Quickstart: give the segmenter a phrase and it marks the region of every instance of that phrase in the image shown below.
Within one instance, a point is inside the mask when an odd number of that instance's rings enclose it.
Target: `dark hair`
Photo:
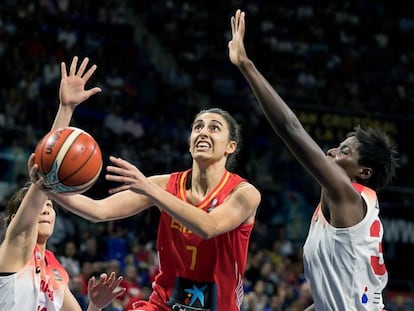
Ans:
[[[366,182],[368,186],[378,191],[382,190],[386,186],[392,182],[396,174],[396,170],[399,166],[398,159],[398,152],[396,147],[389,136],[382,130],[375,128],[368,128],[367,130],[363,130],[360,126],[356,126],[355,131],[348,134],[348,137],[355,136],[359,143],[358,149],[359,155],[359,164],[371,168],[373,172],[371,178]]]
[[[196,115],[194,119],[197,119],[201,115],[207,113],[213,113],[221,115],[225,120],[228,126],[229,130],[229,140],[237,142],[237,147],[234,153],[230,154],[229,155],[226,162],[226,168],[229,169],[234,168],[236,162],[236,158],[241,146],[241,127],[233,117],[226,111],[222,109],[218,108],[211,108],[202,110]]]
[[[17,211],[31,184],[31,182],[26,182],[22,187],[13,194],[11,196],[7,202],[6,207],[6,214],[5,219],[7,226],[11,223],[12,215],[16,214]]]

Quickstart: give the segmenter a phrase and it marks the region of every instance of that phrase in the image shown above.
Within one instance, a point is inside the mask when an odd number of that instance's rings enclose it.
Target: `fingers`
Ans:
[[[119,287],[119,288],[113,291],[113,295],[116,297],[122,294],[126,291],[126,288],[123,288]]]
[[[29,158],[28,163],[28,167],[29,175],[31,182],[37,185],[42,185],[43,183],[43,177],[41,177],[39,178],[37,173],[38,171],[38,166],[39,165],[35,164],[35,155],[36,154],[32,153]]]
[[[117,279],[116,277],[116,273],[111,271],[110,276],[107,281],[110,285],[113,289],[114,288],[118,287],[121,282],[122,282],[123,278],[124,277],[120,276]]]
[[[75,75],[77,66],[78,57],[76,56],[74,56],[70,67],[69,75]]]
[[[93,74],[97,68],[95,64],[88,69],[85,74],[85,71],[89,62],[89,58],[87,57],[84,58],[78,69],[77,70],[78,57],[74,56],[71,63],[69,71],[69,75],[72,76],[76,76],[82,78],[85,82],[89,80],[89,79]],[[61,70],[62,78],[67,78],[67,73],[66,66],[64,62],[62,62],[61,65]],[[102,91],[99,89],[98,87],[99,91]]]
[[[87,91],[86,90],[86,95],[88,98],[94,95],[95,94],[102,92],[102,89],[98,87],[95,87],[91,89]]]
[[[110,156],[109,160],[117,166],[117,167],[126,169],[130,170],[131,169],[136,169],[138,168],[126,160],[123,159],[119,157]]]
[[[33,166],[35,161],[35,153],[31,153],[30,158],[29,156],[28,164],[29,168]]]
[[[76,74],[77,76],[82,77],[83,74],[89,61],[89,58],[87,57],[85,57],[82,62]]]
[[[91,290],[95,285],[96,281],[95,277],[91,277],[88,281],[88,292],[92,291]]]
[[[123,159],[118,157],[110,156],[110,158],[109,158],[111,162],[116,163],[122,163]]]
[[[67,74],[66,65],[64,62],[61,62],[61,75],[62,79],[65,78],[67,78]]]
[[[232,37],[234,37],[235,33],[235,19],[233,15],[231,18],[231,25]]]
[[[109,189],[108,192],[109,194],[113,194],[117,193],[127,190],[131,189],[129,185],[122,185],[122,186],[114,188]]]
[[[238,33],[244,34],[244,24],[245,12],[238,9],[235,14],[235,15],[231,17],[231,23],[232,35],[233,37]]]
[[[90,68],[89,69],[83,77],[84,80],[86,81],[90,78],[97,68],[97,67],[98,66],[94,65]],[[82,75],[84,70],[83,68]]]
[[[100,282],[101,280],[104,284],[108,279],[108,277],[106,273],[102,273],[100,276]]]
[[[241,12],[240,19],[239,24],[238,22],[239,28],[239,32],[241,35],[241,37],[243,37],[245,32],[245,12]]]
[[[115,272],[111,272],[109,276],[105,273],[103,273],[101,274],[98,282],[99,282],[99,284],[103,285],[113,290],[119,286],[123,279],[122,275],[117,278],[116,279],[116,274]],[[88,283],[90,283],[92,285],[96,282],[95,277],[91,277]]]

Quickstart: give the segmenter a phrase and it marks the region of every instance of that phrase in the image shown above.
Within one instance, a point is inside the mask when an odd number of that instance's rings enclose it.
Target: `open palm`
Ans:
[[[102,91],[98,86],[88,90],[85,90],[85,86],[89,79],[97,68],[96,64],[92,66],[85,72],[89,59],[85,57],[77,70],[77,63],[79,57],[75,56],[72,61],[69,72],[69,75],[67,74],[66,65],[63,61],[61,64],[61,79],[59,95],[60,100],[63,105],[69,105],[74,108],[81,103],[86,100],[91,96]]]

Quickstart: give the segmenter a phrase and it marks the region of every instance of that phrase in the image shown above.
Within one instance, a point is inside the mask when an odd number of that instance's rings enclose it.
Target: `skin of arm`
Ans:
[[[26,264],[31,256],[37,240],[38,230],[38,224],[37,220],[43,209],[47,199],[47,197],[41,189],[40,186],[42,179],[41,179],[35,184],[31,184],[25,196],[22,201],[20,206],[7,229],[4,241],[0,248],[0,271],[5,272],[16,272]],[[34,154],[32,154],[28,161],[28,165],[33,172],[37,170],[37,166],[34,166]]]
[[[99,200],[95,200],[81,194],[73,195],[66,195],[50,193],[50,197],[57,202],[63,207],[77,215],[95,223],[100,222],[120,219],[135,215],[153,205],[147,196],[137,194],[131,191],[125,191],[110,196],[104,199]]]
[[[245,32],[245,13],[238,10],[231,20],[232,34],[232,39],[229,43],[229,56],[232,63],[237,66],[249,84],[262,108],[266,117],[274,130],[305,169],[307,169],[322,187],[322,198],[330,208],[335,224],[340,227],[349,225],[350,222],[344,217],[347,213],[340,211],[349,211],[353,209],[362,209],[362,200],[359,194],[353,187],[350,179],[344,170],[327,157],[321,149],[305,130],[294,113],[257,69],[252,61],[248,58],[245,50],[243,41]],[[341,216],[335,218],[336,213]]]
[[[122,186],[112,189],[112,192],[118,192],[131,191],[148,197],[152,204],[165,211],[172,217],[204,239],[208,239],[229,231],[244,223],[252,223],[261,198],[259,191],[249,183],[242,183],[231,193],[226,201],[209,213],[207,213],[188,203],[181,200],[165,190],[166,186],[161,187],[159,181],[145,177],[139,169],[127,161],[119,158],[110,157],[110,160],[117,166],[108,166],[106,178],[111,181],[122,183]],[[169,180],[167,175],[163,179],[163,183]]]

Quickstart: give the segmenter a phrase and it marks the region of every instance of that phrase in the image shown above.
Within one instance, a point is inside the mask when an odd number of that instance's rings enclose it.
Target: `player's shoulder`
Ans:
[[[237,189],[249,189],[249,191],[255,191],[259,192],[259,190],[251,183],[245,178],[235,173],[231,173],[230,171],[230,175],[237,184],[238,185],[234,188]]]
[[[253,198],[258,200],[260,203],[261,198],[261,194],[259,190],[252,184],[249,182],[245,180],[243,180],[236,186],[233,192],[236,193],[243,193],[243,195],[245,195],[253,199]]]

